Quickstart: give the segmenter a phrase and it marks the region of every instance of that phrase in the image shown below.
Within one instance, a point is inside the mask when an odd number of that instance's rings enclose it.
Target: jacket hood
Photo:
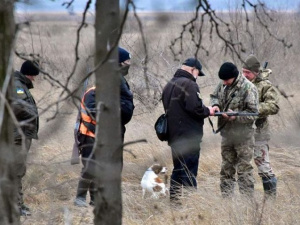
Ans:
[[[270,69],[264,69],[264,70],[260,72],[258,76],[253,80],[253,84],[255,82],[265,81],[263,80],[269,80],[269,75],[272,74],[272,70]]]

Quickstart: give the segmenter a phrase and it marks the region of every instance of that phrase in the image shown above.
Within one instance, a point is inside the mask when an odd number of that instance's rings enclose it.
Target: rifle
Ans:
[[[253,113],[237,112],[217,112],[213,115],[216,116],[222,116],[222,114],[226,114],[228,116],[257,116],[260,114],[258,113]]]
[[[264,66],[263,64],[263,69],[266,69],[268,65],[268,61],[265,61]]]
[[[218,116],[219,117],[223,115],[221,114],[226,114],[228,116],[257,116],[260,114],[258,113],[236,112],[215,112],[214,116]],[[227,121],[220,126],[217,130],[215,130],[212,122],[210,118],[208,118],[210,124],[212,128],[214,134],[216,134],[222,130],[224,128],[227,123]]]

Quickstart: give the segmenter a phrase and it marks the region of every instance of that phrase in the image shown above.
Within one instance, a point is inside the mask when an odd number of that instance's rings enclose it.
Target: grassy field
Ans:
[[[299,17],[291,14],[278,16],[274,25],[271,26],[272,31],[293,43],[293,48],[283,50],[280,45],[254,26],[255,42],[253,43],[246,38],[242,40],[248,48],[245,57],[253,51],[261,61],[269,61],[269,67],[274,71],[270,80],[290,97],[286,98],[281,96],[279,114],[271,117],[272,137],[270,144],[270,154],[272,166],[278,178],[278,196],[276,201],[263,201],[263,188],[255,167],[255,201],[250,201],[240,196],[237,189],[235,197],[231,200],[222,200],[219,188],[219,175],[221,160],[219,135],[213,135],[207,120],[204,129],[204,137],[201,146],[200,166],[197,180],[199,185],[198,190],[193,193],[184,193],[181,208],[175,209],[170,207],[168,198],[154,200],[149,198],[143,199],[140,184],[143,173],[153,162],[157,161],[167,166],[170,174],[172,167],[170,149],[165,142],[160,142],[156,137],[153,127],[155,120],[163,111],[159,98],[163,87],[180,65],[180,62],[174,61],[169,49],[170,42],[179,35],[181,25],[190,18],[190,14],[146,14],[142,16],[149,54],[148,71],[148,91],[143,71],[143,61],[145,57],[142,47],[142,40],[136,22],[131,16],[128,20],[120,44],[131,52],[133,62],[127,79],[133,92],[136,107],[134,117],[127,127],[125,142],[142,139],[146,139],[148,143],[140,143],[126,147],[124,154],[124,165],[122,177],[123,211],[123,224],[269,224],[300,224],[300,150],[299,131],[300,121],[299,68],[300,44]],[[36,98],[41,115],[39,140],[33,142],[28,159],[28,169],[24,182],[25,202],[32,210],[33,216],[21,219],[23,224],[93,224],[93,208],[78,208],[73,205],[80,173],[81,165],[70,165],[70,159],[73,142],[73,128],[77,111],[71,102],[64,102],[48,109],[49,104],[59,100],[62,88],[44,75],[37,77],[32,93]],[[73,67],[75,54],[74,49],[79,20],[71,21],[60,15],[48,16],[42,21],[43,15],[17,15],[20,20],[33,19],[30,27],[25,27],[18,33],[16,49],[18,52],[39,54],[43,60],[42,66],[55,79],[64,84]],[[241,63],[235,58],[224,54],[220,41],[213,37],[212,41],[206,40],[210,50],[210,56],[200,52],[199,58],[203,63],[206,76],[197,80],[204,98],[204,103],[208,104],[210,94],[219,80],[217,75],[220,65],[226,61],[235,62],[241,69]],[[80,63],[69,88],[75,87],[90,65],[86,61],[93,51],[94,33],[93,26],[89,25],[82,31],[80,49]],[[180,59],[182,60],[193,55],[195,49],[186,36],[184,51]],[[16,57],[15,68],[19,69],[22,61]],[[59,114],[51,120],[58,108]],[[240,35],[244,34],[243,27],[240,27]]]

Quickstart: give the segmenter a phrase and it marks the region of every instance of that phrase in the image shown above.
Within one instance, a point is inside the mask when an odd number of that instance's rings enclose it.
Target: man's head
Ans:
[[[221,66],[218,74],[220,79],[223,80],[224,85],[230,86],[238,76],[239,74],[239,72],[237,68],[233,63],[229,62],[226,62],[221,65]]]
[[[119,63],[121,67],[121,72],[123,76],[124,74],[124,76],[128,74],[128,72],[130,65],[130,61],[131,57],[130,53],[126,50],[120,47],[118,48],[119,56]]]
[[[119,61],[120,65],[121,63],[125,63],[131,59],[131,56],[129,52],[123,48],[119,47],[118,49],[119,55]]]
[[[34,77],[38,75],[39,75],[39,65],[38,63],[34,61],[26,60],[22,65],[20,71],[23,75],[24,75],[29,79],[32,81],[34,81]]]
[[[205,75],[202,71],[202,66],[200,62],[200,61],[195,58],[189,58],[185,60],[182,65],[181,69],[183,69],[190,73],[196,78],[199,76],[205,76]]]
[[[251,55],[248,56],[243,65],[242,70],[243,74],[247,79],[251,81],[254,80],[259,73],[260,69],[260,63],[256,57],[256,56],[251,54]]]

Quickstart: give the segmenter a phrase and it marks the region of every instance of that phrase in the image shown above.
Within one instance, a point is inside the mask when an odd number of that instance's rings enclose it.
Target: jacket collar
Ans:
[[[22,84],[26,85],[28,89],[32,89],[34,87],[32,81],[29,79],[24,75],[20,72],[19,71],[15,71],[14,75],[15,77],[15,79],[19,80]]]
[[[246,79],[240,72],[238,76],[234,81],[233,84],[228,87],[230,89],[240,88],[242,83],[243,83],[243,80]]]
[[[184,77],[194,81],[196,81],[195,77],[193,75],[186,71],[182,69],[178,69],[175,74],[174,77]]]

